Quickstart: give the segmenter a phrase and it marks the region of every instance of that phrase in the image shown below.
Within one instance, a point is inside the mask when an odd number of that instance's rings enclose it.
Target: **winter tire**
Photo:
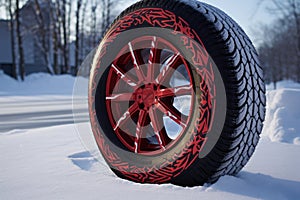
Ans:
[[[109,28],[99,46],[94,58],[90,76],[89,95],[89,109],[92,128],[97,144],[104,158],[114,173],[119,177],[142,183],[171,183],[183,186],[192,186],[215,182],[220,176],[237,174],[249,160],[255,149],[262,129],[265,112],[265,89],[262,70],[258,60],[258,56],[250,40],[239,26],[227,15],[215,7],[196,1],[174,0],[170,1],[158,0],[145,0],[135,4],[124,11]]]

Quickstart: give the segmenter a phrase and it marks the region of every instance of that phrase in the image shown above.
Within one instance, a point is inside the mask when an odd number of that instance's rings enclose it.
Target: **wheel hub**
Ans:
[[[151,106],[156,104],[157,102],[157,85],[152,83],[148,83],[148,84],[143,85],[136,90],[133,95],[135,100],[138,104],[140,109],[148,111],[151,107]]]

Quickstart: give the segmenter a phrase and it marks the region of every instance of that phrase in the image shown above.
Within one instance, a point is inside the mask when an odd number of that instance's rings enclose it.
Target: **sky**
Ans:
[[[260,39],[256,34],[259,30],[262,24],[268,24],[273,21],[275,17],[271,15],[266,11],[266,7],[272,7],[271,0],[201,0],[204,2],[212,5],[224,11],[236,21],[245,31],[250,38],[254,43],[254,44],[258,44]],[[121,10],[138,0],[120,0],[119,7],[120,5]],[[5,17],[3,10],[0,9],[0,18]],[[258,4],[262,2],[263,2],[259,7]]]
[[[266,8],[273,6],[270,0],[263,0],[265,1],[259,0],[203,0],[203,2],[210,4],[224,11],[238,23],[244,30],[253,42],[256,44],[259,42],[260,38],[258,38],[257,33],[262,25],[269,24],[275,19],[275,16],[269,14]]]

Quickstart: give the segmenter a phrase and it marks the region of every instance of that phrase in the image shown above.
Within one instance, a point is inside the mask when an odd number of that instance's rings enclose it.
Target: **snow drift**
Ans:
[[[262,131],[262,136],[267,137],[272,141],[279,142],[283,142],[296,144],[300,144],[300,110],[299,106],[300,94],[300,84],[297,84],[290,81],[283,81],[278,84],[279,88],[276,90],[270,90],[271,86],[268,86],[269,90],[267,92],[267,107],[266,118],[263,133]]]

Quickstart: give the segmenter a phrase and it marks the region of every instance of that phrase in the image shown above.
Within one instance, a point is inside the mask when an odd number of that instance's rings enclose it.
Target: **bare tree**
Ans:
[[[115,16],[114,12],[113,11],[113,7],[116,3],[118,1],[114,0],[101,0],[101,13],[102,18],[101,27],[101,35],[103,36],[106,30],[109,26],[112,21],[112,20]]]
[[[80,36],[81,34],[80,39],[80,63],[82,62],[84,57],[85,57],[85,44],[84,46],[85,40],[85,26],[87,6],[88,0],[87,0],[85,1],[84,1],[82,9],[81,23]]]
[[[50,55],[51,52],[50,47],[50,38],[51,40],[50,33],[50,28],[51,20],[47,21],[42,14],[43,12],[41,8],[40,1],[38,0],[34,0],[34,5],[32,10],[33,10],[35,17],[35,22],[37,23],[36,30],[32,30],[37,32],[34,34],[36,42],[43,55],[44,60],[47,66],[47,69],[50,74],[54,74],[54,72]]]
[[[55,0],[55,8],[56,14],[57,30],[57,34],[59,38],[58,39],[57,46],[60,52],[60,54],[64,53],[63,42],[62,29],[63,25],[63,15],[61,3],[63,1],[59,0]],[[63,59],[64,58],[60,57],[60,73],[65,73],[65,67],[63,63]]]
[[[50,28],[50,32],[52,33],[52,37],[53,55],[53,65],[54,73],[59,75],[60,71],[58,64],[59,46],[59,33],[58,18],[58,14],[56,4],[56,2],[52,2],[52,0],[47,0],[48,5],[49,9],[50,21],[51,21]]]
[[[295,35],[293,36],[297,45],[296,51],[297,57],[297,70],[298,80],[296,81],[300,82],[300,1],[298,0],[283,0],[285,1],[279,0],[270,0],[272,1],[274,6],[269,8],[268,9],[270,13],[277,15],[281,15],[281,18],[285,20],[287,24],[291,24],[291,26],[295,27],[295,31],[291,32],[290,34],[294,33]]]
[[[66,54],[65,60],[67,57],[68,61],[66,66],[67,68],[67,73],[71,72],[70,69],[71,69],[70,56],[70,44],[71,28],[72,24],[71,23],[72,9],[72,2],[73,2],[75,1],[69,0],[67,3],[67,13],[68,13],[66,17],[67,17],[67,21],[66,19],[67,25],[67,38],[66,38],[67,40],[65,41],[67,45],[65,46],[67,55]]]
[[[14,12],[12,1],[13,0],[8,0],[8,2],[6,6],[6,10],[8,11],[9,15],[9,21],[10,33],[11,45],[12,63],[12,74],[13,78],[17,79],[17,74],[16,59],[15,38],[15,34],[14,36],[15,31],[14,14],[15,10]]]
[[[96,0],[92,0],[91,5],[91,16],[92,20],[91,25],[91,31],[92,37],[91,46],[96,46],[97,44],[97,10],[98,4]]]
[[[106,4],[106,10],[105,8],[106,12],[106,20],[105,18],[106,23],[104,28],[107,29],[109,25],[111,22],[111,13],[113,2],[112,0],[105,0],[107,1]]]
[[[69,67],[69,59],[68,54],[69,56],[68,49],[68,37],[67,20],[67,2],[66,0],[62,0],[61,19],[62,30],[63,38],[63,44],[62,48],[63,52],[63,56],[64,64],[61,71],[63,74],[68,73]]]
[[[21,33],[21,26],[20,11],[20,7],[19,0],[16,0],[15,5],[16,3],[16,31],[18,44],[19,62],[20,76],[22,81],[24,81],[25,77],[25,71],[24,54],[23,45],[23,41]]]
[[[76,18],[76,29],[75,33],[76,31],[75,47],[75,73],[77,73],[79,64],[79,50],[80,34],[79,30],[80,20],[80,12],[82,4],[82,0],[77,0]]]
[[[298,60],[297,51],[297,45],[295,42],[295,38],[293,33],[296,31],[294,26],[291,26],[291,24],[287,24],[284,19],[279,19],[272,24],[268,26],[263,27],[263,34],[264,42],[259,46],[258,50],[261,58],[262,64],[266,69],[266,78],[268,82],[273,82],[276,89],[276,82],[286,79],[296,80],[299,78],[297,60]]]

